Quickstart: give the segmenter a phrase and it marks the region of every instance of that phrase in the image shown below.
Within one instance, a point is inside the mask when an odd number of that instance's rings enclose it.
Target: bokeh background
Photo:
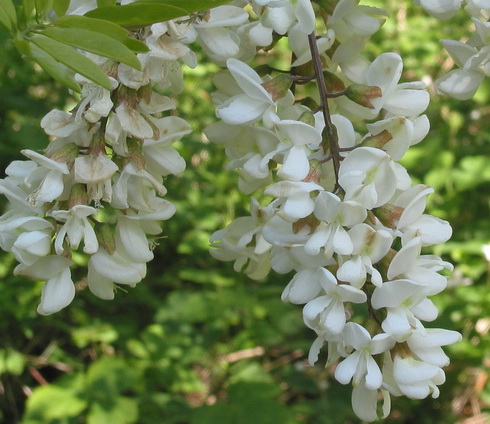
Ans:
[[[342,386],[332,378],[332,370],[324,368],[324,354],[316,367],[306,366],[306,355],[315,335],[302,324],[301,307],[280,302],[280,295],[290,276],[271,275],[266,281],[254,281],[234,272],[230,263],[219,263],[208,254],[210,234],[246,212],[249,200],[236,189],[236,174],[225,170],[226,158],[221,148],[206,141],[201,130],[215,120],[211,101],[213,65],[201,65],[195,70],[186,70],[186,90],[180,98],[179,115],[188,120],[196,130],[177,146],[189,165],[183,176],[167,178],[168,198],[178,206],[178,213],[164,224],[164,235],[155,251],[156,258],[149,266],[148,276],[136,288],[118,292],[113,302],[102,301],[91,295],[84,281],[86,257],[76,256],[77,297],[69,307],[55,315],[44,317],[36,314],[42,284],[11,275],[16,262],[9,254],[0,253],[0,424],[337,424],[360,423],[350,408],[350,386]],[[462,102],[436,96],[432,82],[453,65],[437,40],[442,38],[463,39],[471,34],[472,26],[461,12],[450,24],[436,21],[406,2],[392,2],[391,18],[375,36],[365,54],[372,59],[384,51],[397,51],[405,59],[403,81],[424,80],[433,96],[428,113],[432,128],[426,140],[410,149],[402,161],[416,183],[428,183],[437,191],[429,200],[428,213],[450,221],[455,231],[452,240],[434,250],[455,265],[447,290],[434,298],[441,315],[431,326],[457,330],[463,334],[463,341],[446,349],[452,360],[440,398],[416,401],[395,397],[387,423],[450,424],[485,424],[490,422],[490,284],[489,263],[481,248],[490,242],[490,82],[484,83],[473,100]],[[23,61],[0,28],[0,171],[15,159],[24,159],[19,152],[23,147],[41,151],[48,141],[38,122],[52,108],[69,110],[76,100],[32,63]],[[291,58],[281,46],[267,53],[277,67],[287,66]],[[383,1],[369,3],[386,7]]]

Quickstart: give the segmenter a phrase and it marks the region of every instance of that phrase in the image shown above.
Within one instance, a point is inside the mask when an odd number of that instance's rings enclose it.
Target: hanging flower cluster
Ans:
[[[448,281],[439,271],[452,269],[452,265],[433,255],[422,254],[422,248],[447,241],[452,233],[447,222],[424,213],[427,198],[434,191],[426,185],[413,185],[407,171],[398,163],[410,146],[419,143],[429,131],[429,120],[423,114],[430,101],[423,82],[401,83],[402,59],[395,53],[383,53],[371,63],[359,55],[368,38],[380,27],[386,12],[380,9],[362,6],[353,1],[334,2],[335,8],[319,3],[326,30],[324,34],[316,37],[314,8],[309,1],[273,1],[256,0],[250,2],[258,17],[252,29],[263,35],[262,46],[270,41],[270,33],[287,36],[294,55],[291,75],[261,76],[241,60],[232,57],[226,61],[228,70],[214,77],[218,90],[214,95],[218,122],[207,129],[206,134],[213,141],[223,145],[230,159],[229,168],[238,170],[240,190],[248,194],[263,192],[264,207],[252,197],[250,216],[238,218],[212,236],[212,255],[221,260],[234,262],[235,269],[257,279],[265,277],[271,269],[281,274],[294,273],[281,295],[284,301],[303,305],[303,322],[317,334],[309,353],[309,363],[315,363],[323,346],[328,350],[328,365],[338,363],[334,377],[342,384],[353,383],[352,403],[355,413],[366,422],[378,419],[377,402],[380,392],[384,398],[382,417],[388,416],[391,395],[419,399],[439,396],[438,386],[446,380],[442,368],[450,362],[440,347],[461,340],[458,333],[443,329],[425,328],[425,323],[436,319],[438,312],[430,297],[442,291]],[[318,108],[312,109],[297,101],[290,87],[316,79]],[[353,304],[364,313],[354,315]]]
[[[490,2],[483,0],[458,0],[443,2],[435,2],[427,0],[416,1],[431,15],[441,20],[450,20],[462,8],[470,17],[475,27],[475,33],[465,42],[450,40],[440,40],[444,47],[450,55],[458,68],[451,71],[444,75],[436,81],[436,88],[440,94],[444,94],[459,100],[467,100],[472,98],[485,78],[490,75],[490,69],[488,65],[490,58],[490,25],[488,21],[490,17]]]
[[[175,212],[174,205],[162,197],[167,193],[162,181],[167,176],[180,174],[185,168],[185,161],[171,145],[192,130],[186,121],[169,113],[177,107],[172,95],[181,91],[183,79],[180,62],[195,65],[195,57],[182,38],[182,27],[171,22],[159,24],[140,30],[137,36],[151,48],[148,53],[138,55],[142,66],[141,71],[107,59],[90,55],[106,72],[112,83],[112,90],[105,89],[77,75],[77,79],[83,85],[81,100],[70,113],[52,109],[43,119],[40,125],[52,139],[43,154],[30,150],[21,151],[29,160],[12,162],[6,170],[7,177],[0,181],[0,192],[10,200],[9,210],[0,218],[0,245],[2,249],[13,253],[19,262],[14,274],[45,281],[38,311],[41,315],[54,313],[68,305],[74,297],[75,289],[70,270],[73,252],[82,251],[89,256],[87,282],[92,293],[103,299],[112,299],[118,285],[134,286],[146,275],[146,262],[153,259],[152,240],[163,231],[158,221],[169,219]]]
[[[282,294],[282,300],[303,306],[303,320],[317,334],[309,353],[309,363],[315,363],[323,346],[328,350],[328,364],[338,363],[334,376],[341,384],[353,383],[352,403],[355,413],[366,422],[376,420],[379,393],[384,398],[382,416],[389,415],[390,395],[414,398],[437,397],[445,376],[442,368],[450,362],[440,347],[460,340],[457,332],[424,327],[439,314],[430,297],[442,291],[448,282],[439,272],[453,267],[439,257],[422,253],[423,248],[448,240],[452,232],[449,223],[423,213],[432,188],[413,184],[406,170],[398,162],[409,148],[423,140],[430,128],[424,113],[430,101],[423,82],[400,82],[403,65],[400,55],[385,52],[370,63],[360,55],[365,45],[382,24],[388,13],[382,9],[359,5],[357,0],[322,1],[298,0],[238,0],[201,14],[138,29],[133,35],[147,44],[150,52],[138,55],[143,70],[88,54],[110,76],[113,88],[109,91],[77,75],[83,87],[81,100],[70,113],[53,110],[40,123],[52,140],[43,154],[26,149],[22,152],[29,160],[12,162],[0,184],[0,191],[10,200],[10,208],[0,219],[0,248],[13,253],[19,262],[15,274],[46,281],[38,310],[42,315],[58,311],[72,302],[75,292],[70,270],[73,252],[81,250],[89,256],[87,281],[89,289],[99,298],[112,299],[117,285],[136,285],[146,275],[146,263],[153,258],[151,238],[161,233],[160,221],[170,218],[176,210],[165,196],[164,177],[183,173],[186,163],[171,145],[191,131],[189,124],[171,112],[177,107],[173,97],[183,90],[182,64],[194,67],[197,59],[190,46],[196,42],[212,61],[228,69],[215,75],[216,92],[213,96],[219,121],[205,131],[210,140],[223,145],[230,159],[229,168],[238,170],[238,186],[245,194],[262,193],[260,202],[252,197],[250,216],[238,218],[212,236],[212,256],[234,263],[235,269],[259,280],[272,270],[281,274],[294,273]],[[245,62],[263,48],[272,48],[280,37],[286,37],[292,54],[291,73],[261,76]],[[479,21],[477,42],[467,45],[445,43],[466,73],[484,73],[485,57],[486,24]],[[466,93],[475,91],[457,85],[460,77],[448,75],[439,85],[440,91]],[[445,18],[459,8],[461,1],[438,3],[435,13]],[[80,15],[95,7],[95,2],[73,2],[68,11]],[[315,35],[316,26],[324,25],[323,34]],[[480,2],[474,1],[468,7],[473,12]],[[430,10],[432,3],[421,1]],[[314,96],[310,86],[316,83]]]

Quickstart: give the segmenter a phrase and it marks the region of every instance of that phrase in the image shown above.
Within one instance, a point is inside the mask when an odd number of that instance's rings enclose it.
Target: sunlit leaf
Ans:
[[[194,13],[200,11],[206,10],[222,5],[231,3],[230,0],[184,0],[186,1],[178,0],[142,0],[143,3],[157,4],[161,4],[165,5],[178,7],[187,11],[187,13]]]
[[[37,15],[46,15],[51,9],[53,4],[53,0],[35,0],[35,4],[36,12]]]
[[[67,67],[56,60],[48,53],[37,46],[38,45],[30,44],[30,52],[33,59],[40,65],[42,69],[54,79],[60,83],[76,92],[80,92],[80,86],[74,79],[72,73],[67,68]]]
[[[155,23],[169,20],[186,15],[187,11],[179,7],[156,4],[150,4],[139,2],[122,6],[106,7],[99,8],[89,12],[84,16],[107,20],[126,27],[135,27],[146,26]]]
[[[96,83],[107,89],[111,89],[111,84],[109,79],[105,73],[92,61],[66,44],[57,41],[43,36],[32,37],[31,41],[55,59],[74,71]]]
[[[69,6],[70,2],[70,0],[56,0],[53,4],[53,9],[58,16],[63,16],[66,12]]]
[[[137,53],[143,53],[149,50],[145,43],[142,42],[133,38],[128,37],[128,31],[115,23],[100,19],[89,18],[85,16],[68,15],[59,18],[53,23],[56,27],[65,28],[76,28],[88,30],[104,34],[123,43],[128,48]]]
[[[2,0],[0,4],[0,24],[10,31],[17,25],[17,18],[15,8],[11,0]]]
[[[141,64],[131,50],[122,43],[113,38],[101,33],[83,29],[73,28],[64,28],[48,27],[40,32],[51,39],[79,48],[86,51],[124,63],[134,68],[141,69]]]
[[[67,15],[54,20],[53,25],[60,28],[75,28],[88,30],[98,32],[104,34],[117,40],[122,41],[128,36],[128,31],[120,26],[115,24],[114,23],[99,19],[89,18],[85,16],[71,15]]]

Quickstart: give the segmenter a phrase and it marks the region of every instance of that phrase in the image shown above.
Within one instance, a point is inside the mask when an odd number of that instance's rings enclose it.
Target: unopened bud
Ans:
[[[62,163],[66,163],[74,161],[77,157],[79,153],[79,147],[74,143],[69,143],[60,149],[56,151],[49,156],[54,161]]]
[[[386,281],[387,277],[387,273],[390,265],[393,259],[396,255],[398,252],[394,249],[390,249],[387,253],[381,260],[377,262],[376,267],[376,268],[380,273],[385,281]]]
[[[306,111],[302,113],[298,119],[299,122],[302,122],[307,124],[313,127],[315,126],[315,118],[312,112],[310,111]]]
[[[334,11],[335,8],[339,2],[339,0],[314,0],[328,15],[332,15]]]
[[[152,86],[153,85],[149,84],[139,88],[137,94],[138,92],[138,97],[143,100],[148,104],[151,102],[151,98],[153,90],[152,91]]]
[[[270,80],[266,81],[261,84],[265,89],[272,97],[272,101],[276,101],[284,97],[287,93],[292,84],[292,79],[290,75],[286,74],[280,74]]]
[[[70,209],[78,205],[88,205],[88,197],[85,184],[75,183],[72,187],[70,193],[68,201],[68,208]]]
[[[105,154],[105,135],[104,131],[103,131],[99,129],[99,130],[95,132],[94,136],[93,136],[90,144],[88,153],[92,155],[96,156],[104,152]]]
[[[361,142],[359,146],[364,147],[372,147],[380,149],[383,149],[384,146],[393,139],[393,137],[389,131],[385,130],[384,130],[379,133],[378,134],[367,137]]]
[[[320,223],[320,221],[313,215],[315,214],[310,214],[310,215],[304,218],[302,218],[298,220],[292,224],[292,229],[295,234],[299,233],[303,228],[307,227],[309,230],[308,234],[309,234],[313,233]]]
[[[99,245],[102,247],[111,255],[116,251],[116,244],[114,236],[112,229],[110,225],[106,223],[97,223],[95,226],[95,231]]]
[[[358,104],[367,108],[374,109],[375,107],[371,102],[371,100],[378,98],[382,96],[382,91],[380,87],[376,86],[369,86],[361,84],[353,84],[348,86],[345,93],[348,98]]]
[[[128,156],[129,161],[133,162],[138,170],[143,170],[145,167],[145,160],[144,155],[142,149],[142,144],[140,141],[130,137],[127,141],[127,145],[129,153]]]
[[[323,74],[325,82],[325,85],[328,93],[331,94],[339,93],[345,91],[346,88],[344,83],[339,77],[332,73],[328,71],[324,71]]]
[[[303,180],[305,182],[315,182],[313,183],[319,184],[321,179],[322,170],[321,163],[315,160],[311,160],[310,163],[310,170],[308,174]]]
[[[390,228],[395,229],[398,222],[404,210],[404,208],[390,204],[386,204],[381,207],[373,209],[374,214],[386,227]]]

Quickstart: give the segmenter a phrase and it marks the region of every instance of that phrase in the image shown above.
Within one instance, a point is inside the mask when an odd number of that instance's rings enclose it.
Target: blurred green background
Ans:
[[[230,263],[218,263],[207,253],[210,234],[247,210],[248,200],[236,190],[236,175],[225,170],[226,159],[220,147],[206,143],[201,130],[215,120],[211,101],[213,66],[209,65],[186,71],[187,90],[180,98],[179,114],[190,122],[196,130],[178,145],[189,166],[184,175],[167,179],[168,198],[178,206],[178,213],[163,225],[166,237],[161,239],[145,280],[127,292],[118,291],[115,301],[107,302],[95,298],[85,287],[83,266],[73,272],[79,289],[72,305],[55,315],[46,317],[36,314],[42,284],[11,276],[15,261],[10,255],[0,253],[0,422],[7,424],[332,424],[360,423],[350,408],[350,388],[334,381],[331,370],[323,368],[324,354],[316,367],[306,366],[306,355],[315,335],[302,324],[301,307],[281,303],[280,294],[290,276],[271,275],[267,281],[253,281],[234,272]],[[447,349],[452,360],[440,398],[417,401],[394,397],[389,423],[481,424],[490,422],[490,387],[488,380],[490,365],[490,288],[489,265],[481,250],[490,240],[490,83],[485,82],[473,100],[462,102],[437,97],[430,82],[453,65],[437,40],[444,38],[458,39],[469,36],[471,27],[464,14],[459,14],[451,25],[426,17],[418,8],[394,3],[392,18],[374,38],[366,53],[372,59],[384,51],[399,51],[405,62],[403,81],[422,79],[429,84],[433,99],[428,112],[432,128],[428,137],[408,152],[402,162],[409,170],[415,183],[428,183],[436,190],[429,203],[428,213],[450,221],[455,232],[452,240],[434,251],[456,265],[447,290],[433,299],[441,311],[437,321],[428,325],[461,331],[464,341]],[[20,148],[42,149],[48,141],[39,126],[40,119],[52,108],[65,108],[74,103],[64,88],[54,83],[33,64],[22,61],[0,29],[1,60],[0,67],[0,170],[14,159],[21,159]]]

